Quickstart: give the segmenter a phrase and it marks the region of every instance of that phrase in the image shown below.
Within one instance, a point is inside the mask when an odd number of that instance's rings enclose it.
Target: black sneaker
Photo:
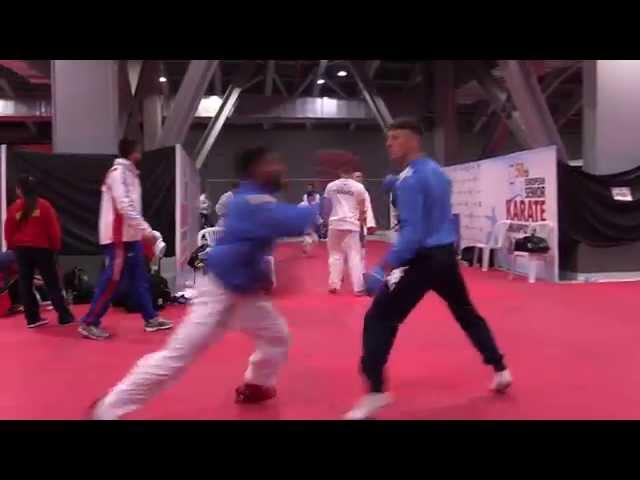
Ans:
[[[156,318],[145,322],[145,326],[144,327],[145,331],[150,332],[154,332],[156,331],[169,329],[173,328],[173,323],[167,320],[163,319],[159,317]]]
[[[27,326],[29,328],[35,328],[48,324],[48,320],[43,319],[39,319],[38,321],[32,323],[28,323]]]
[[[59,319],[59,325],[67,325],[73,323],[75,320],[76,319],[72,316],[68,316],[70,317],[64,317]]]
[[[9,316],[15,315],[19,314],[24,313],[24,306],[20,305],[12,305],[7,311],[6,315]]]

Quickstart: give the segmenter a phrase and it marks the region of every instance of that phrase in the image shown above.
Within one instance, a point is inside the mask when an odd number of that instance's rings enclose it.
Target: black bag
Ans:
[[[169,288],[168,281],[157,271],[150,274],[150,282],[152,299],[155,310],[163,310],[172,300],[172,294]]]
[[[546,239],[536,235],[535,233],[516,239],[514,243],[514,251],[532,253],[544,254],[550,252],[550,247]]]
[[[64,274],[63,279],[64,289],[68,298],[72,301],[73,304],[90,304],[94,294],[94,287],[89,281],[88,275],[85,270],[79,267],[74,267],[74,268],[65,274]]]
[[[152,272],[149,277],[151,298],[153,307],[157,312],[163,309],[171,302],[173,297],[168,285],[168,281],[157,272]],[[129,289],[124,285],[120,288],[113,301],[115,307],[123,308],[129,313],[140,313],[141,311],[135,296],[131,295]]]

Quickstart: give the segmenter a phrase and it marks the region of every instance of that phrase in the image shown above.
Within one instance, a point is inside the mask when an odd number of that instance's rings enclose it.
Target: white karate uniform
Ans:
[[[147,400],[180,375],[194,358],[212,344],[220,340],[228,330],[241,330],[256,340],[256,349],[249,359],[249,365],[245,373],[245,382],[266,386],[274,386],[277,373],[288,356],[289,336],[286,322],[273,307],[267,296],[261,294],[241,295],[230,292],[211,274],[199,281],[197,294],[186,318],[176,329],[163,348],[140,359],[126,377],[110,391],[97,405],[94,411],[95,418],[103,420],[116,419],[141,407]]]
[[[326,188],[325,195],[330,201],[332,210],[329,219],[329,228],[327,245],[329,254],[329,288],[339,290],[342,282],[345,258],[349,267],[351,281],[354,292],[362,292],[364,288],[363,278],[364,268],[362,257],[362,249],[360,241],[361,219],[361,210],[366,207],[366,201],[367,193],[363,185],[354,180],[347,178],[342,178],[330,183]]]

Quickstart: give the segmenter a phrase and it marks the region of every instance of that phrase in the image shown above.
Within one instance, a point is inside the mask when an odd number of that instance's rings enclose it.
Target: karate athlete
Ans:
[[[303,252],[305,255],[309,255],[314,244],[319,241],[319,231],[322,220],[319,214],[313,227],[305,232],[303,239]],[[312,192],[308,192],[305,196],[304,200],[297,205],[302,206],[315,206],[319,211],[320,205],[320,196]]]
[[[275,310],[263,291],[268,288],[271,278],[266,258],[277,238],[300,235],[313,224],[318,213],[314,207],[301,207],[278,202],[273,195],[282,188],[283,166],[269,150],[259,147],[243,151],[236,160],[237,171],[243,180],[234,192],[225,221],[225,233],[207,255],[208,275],[198,283],[198,292],[187,316],[161,350],[143,357],[123,380],[93,405],[91,415],[92,419],[115,419],[142,406],[147,400],[180,375],[193,360],[211,344],[221,339],[225,332],[231,329],[242,330],[256,341],[256,350],[250,358],[243,384],[236,389],[236,402],[241,403],[257,403],[276,397],[275,385],[277,373],[287,357],[289,340],[286,322]]]
[[[153,332],[173,328],[173,323],[158,316],[152,301],[149,276],[144,255],[143,240],[153,236],[153,231],[142,215],[142,191],[137,167],[142,157],[141,148],[137,141],[124,138],[119,143],[119,156],[105,177],[102,189],[99,223],[99,241],[105,252],[106,266],[101,276],[89,310],[82,319],[78,331],[83,337],[95,340],[103,340],[110,337],[110,333],[101,327],[101,321],[109,308],[122,280],[129,282],[131,292],[137,300],[144,322],[144,331]]]
[[[372,208],[370,196],[365,187],[366,198],[365,196],[366,219],[365,223],[361,225],[360,235],[360,239],[362,250],[363,269],[365,268],[366,256],[366,235],[373,234],[377,226]],[[353,179],[364,186],[364,177],[363,172],[357,171],[353,175]]]
[[[379,266],[366,276],[367,292],[376,296],[365,317],[363,332],[363,351],[360,365],[368,386],[368,392],[344,418],[356,420],[367,418],[392,401],[386,389],[384,370],[400,325],[428,291],[433,291],[445,301],[456,320],[486,364],[492,367],[494,374],[490,389],[501,393],[511,386],[512,379],[487,323],[473,305],[460,270],[454,245],[457,235],[454,227],[451,209],[451,181],[439,165],[425,154],[422,145],[422,126],[413,120],[402,120],[392,123],[387,134],[387,148],[393,162],[403,169],[395,182],[392,176],[386,183],[397,198],[400,227],[398,239]]]
[[[329,228],[327,241],[329,257],[329,292],[335,294],[340,290],[343,277],[345,258],[349,267],[351,282],[355,294],[361,296],[366,294],[363,281],[364,268],[360,238],[361,226],[365,220],[366,210],[366,191],[364,187],[352,178],[353,170],[346,165],[340,172],[341,178],[328,184],[325,191],[324,197],[330,211],[328,224]]]

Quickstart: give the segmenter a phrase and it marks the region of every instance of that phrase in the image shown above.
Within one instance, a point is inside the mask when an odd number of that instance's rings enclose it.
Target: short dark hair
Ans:
[[[424,134],[424,130],[422,124],[418,120],[411,118],[402,118],[392,122],[389,126],[387,130],[408,130],[421,138]]]
[[[140,145],[138,141],[128,138],[122,138],[119,143],[118,147],[118,151],[119,155],[123,158],[127,158],[134,152],[139,149]]]
[[[265,147],[260,146],[243,150],[236,155],[235,166],[236,174],[241,178],[245,178],[249,177],[254,166],[267,155],[271,153],[271,150]]]

